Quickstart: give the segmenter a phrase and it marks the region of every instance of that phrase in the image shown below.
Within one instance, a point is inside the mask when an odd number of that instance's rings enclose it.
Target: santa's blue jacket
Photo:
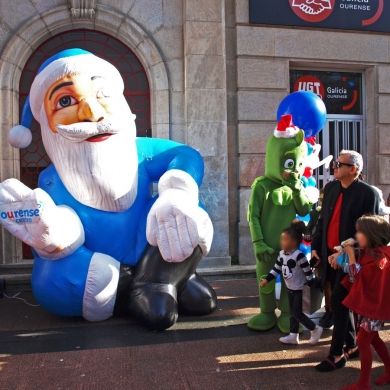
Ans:
[[[98,210],[82,204],[75,199],[67,190],[60,179],[55,168],[51,165],[40,174],[38,186],[46,191],[57,205],[66,205],[72,208],[78,215],[83,225],[85,233],[85,244],[68,257],[58,260],[46,260],[41,258],[35,253],[34,267],[31,281],[34,294],[39,303],[48,310],[57,314],[69,316],[82,316],[82,302],[89,265],[94,251],[110,255],[120,263],[135,266],[139,260],[147,245],[146,232],[146,221],[149,211],[156,199],[152,197],[152,184],[157,182],[166,171],[173,169],[178,169],[189,173],[200,187],[203,178],[204,167],[202,158],[198,152],[190,147],[168,140],[148,138],[137,138],[136,142],[138,153],[138,187],[137,196],[133,204],[128,210],[121,212],[110,212]]]

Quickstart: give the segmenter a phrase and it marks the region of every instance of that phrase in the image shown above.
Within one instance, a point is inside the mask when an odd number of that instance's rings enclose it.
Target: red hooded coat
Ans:
[[[350,291],[349,295],[344,299],[343,304],[354,312],[368,318],[378,320],[390,320],[390,246],[375,248],[374,252],[378,259],[373,258],[369,253],[364,253],[359,257],[358,262],[362,267],[356,278],[354,283],[350,283],[348,274],[341,284]]]

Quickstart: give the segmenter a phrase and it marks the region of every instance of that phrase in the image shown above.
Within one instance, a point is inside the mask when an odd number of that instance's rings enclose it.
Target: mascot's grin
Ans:
[[[88,142],[101,142],[106,140],[112,136],[114,134],[107,133],[109,134],[101,134],[95,135],[85,140]]]
[[[287,170],[289,171],[284,171],[282,174],[283,179],[285,179],[290,175],[292,174],[290,173],[299,173],[296,171],[291,171]],[[300,179],[300,175],[298,175],[299,177]]]
[[[59,124],[55,126],[56,131],[55,135],[58,134],[67,140],[73,143],[77,143],[88,140],[94,142],[95,139],[101,141],[109,138],[111,135],[129,133],[129,129],[126,126],[126,121],[115,121],[107,119],[103,119],[98,121],[85,121],[67,125]]]

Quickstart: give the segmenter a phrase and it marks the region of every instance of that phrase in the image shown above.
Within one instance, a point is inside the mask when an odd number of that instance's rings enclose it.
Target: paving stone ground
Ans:
[[[279,343],[280,334],[277,329],[262,333],[253,332],[245,326],[249,318],[259,310],[256,283],[254,279],[211,283],[218,293],[219,301],[217,312],[205,317],[180,317],[179,322],[169,330],[159,333],[150,332],[132,320],[117,317],[101,323],[89,323],[81,319],[57,317],[38,307],[27,306],[22,300],[3,298],[0,302],[0,390],[81,390],[104,389],[159,390],[226,390],[230,389],[293,390],[309,389],[318,390],[340,389],[356,380],[359,373],[359,361],[349,362],[346,368],[333,373],[321,374],[314,371],[314,365],[327,356],[331,331],[325,331],[321,341],[316,347],[308,344],[309,332],[303,332],[300,346],[285,346]],[[376,378],[382,373],[383,367],[376,360],[371,377]],[[18,296],[32,304],[36,303],[31,293],[23,293]],[[390,338],[390,327],[386,326],[381,334],[389,346]]]

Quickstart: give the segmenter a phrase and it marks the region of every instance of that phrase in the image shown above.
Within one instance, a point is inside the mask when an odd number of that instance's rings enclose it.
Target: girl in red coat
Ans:
[[[383,218],[378,216],[369,215],[359,218],[356,224],[356,238],[361,251],[357,261],[354,248],[350,246],[344,247],[344,252],[349,256],[350,270],[342,284],[351,291],[342,303],[357,314],[360,327],[358,338],[358,346],[360,350],[361,369],[359,381],[355,384],[343,388],[343,390],[366,390],[371,389],[370,380],[370,375],[373,357],[371,348],[371,344],[385,365],[385,373],[374,382],[378,385],[385,385],[390,383],[390,356],[387,348],[378,333],[382,326],[384,321],[390,319],[390,306],[388,302],[390,294],[390,246],[387,246],[390,241],[390,226]]]

